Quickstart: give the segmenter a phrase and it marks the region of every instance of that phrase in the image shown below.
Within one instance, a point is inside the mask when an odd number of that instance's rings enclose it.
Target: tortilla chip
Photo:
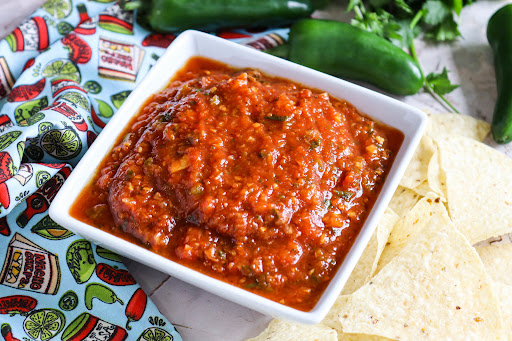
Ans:
[[[486,270],[490,277],[494,280],[512,286],[512,243],[502,243],[498,244],[492,244],[475,248],[477,252],[478,252]]]
[[[261,334],[254,338],[249,339],[246,341],[295,341],[299,340],[304,341],[337,341],[337,334],[335,330],[326,326],[320,324],[312,325],[306,325],[275,319],[270,322],[268,327]]]
[[[342,332],[341,325],[338,314],[341,309],[346,303],[350,296],[348,295],[340,295],[329,312],[323,320],[322,320],[321,324],[325,325],[336,330],[338,334],[338,341],[386,341],[390,339],[379,336],[364,334],[351,334]]]
[[[498,281],[494,281],[493,286],[496,294],[498,298],[498,302],[500,303],[500,308],[504,326],[508,327],[512,326],[512,286],[502,283]],[[512,336],[509,335],[509,339],[512,339]]]
[[[444,197],[439,195],[438,193],[434,192],[430,185],[429,185],[428,181],[426,181],[419,186],[411,190],[420,196],[420,198],[425,196],[429,194],[429,193],[433,193],[437,195],[436,196],[440,197],[443,202],[446,202],[446,198],[445,200]]]
[[[441,171],[440,162],[440,158],[438,149],[437,148],[430,160],[428,167],[428,185],[432,192],[438,194],[441,198],[443,202],[446,202],[447,193],[446,188],[446,178],[444,172]]]
[[[473,139],[479,141],[483,141],[490,131],[490,124],[484,121],[466,115],[447,113],[445,114],[437,114],[429,115],[427,130],[427,135],[434,137],[441,135],[451,135],[449,136],[458,135]]]
[[[411,238],[400,254],[396,257],[369,282],[351,296],[340,312],[340,319],[343,331],[349,333],[360,333],[383,336],[394,339],[409,340],[429,339],[434,340],[462,340],[466,339],[483,340],[498,340],[505,334],[497,300],[478,254],[465,238],[445,215],[433,215],[428,226]]]
[[[469,240],[471,244],[493,237],[502,235],[512,232],[512,160],[503,154],[479,142],[463,137],[446,137],[436,141],[439,147],[440,155],[440,165],[446,177],[446,187],[449,213],[456,226]]]
[[[342,308],[347,302],[350,296],[351,295],[340,295],[337,299],[324,319],[320,323],[331,328],[337,330],[338,334],[342,333],[341,324],[339,318],[339,312]]]
[[[430,221],[434,215],[441,215],[449,220],[448,214],[445,207],[438,196],[434,193],[428,193],[425,197],[418,201],[414,207],[394,226],[388,239],[387,244],[382,253],[378,264],[377,271],[379,271],[395,257],[399,254],[410,238],[421,233],[424,228],[429,225]]]
[[[420,185],[427,180],[428,174],[428,168],[429,162],[432,156],[436,149],[432,139],[428,136],[423,136],[400,182],[401,186],[412,189]]]
[[[342,333],[343,334],[338,334],[338,341],[385,341],[392,340],[387,338],[379,336],[373,335],[364,334],[360,334]]]
[[[390,208],[387,208],[378,224],[376,229],[357,264],[346,283],[342,291],[344,295],[352,293],[358,289],[368,281],[372,277],[376,270],[379,259],[383,250],[386,245],[388,238],[393,227],[399,218],[397,214],[393,212]]]
[[[400,217],[404,216],[420,199],[422,197],[414,191],[410,189],[403,187],[399,186],[393,195],[393,196],[388,207],[390,208]]]

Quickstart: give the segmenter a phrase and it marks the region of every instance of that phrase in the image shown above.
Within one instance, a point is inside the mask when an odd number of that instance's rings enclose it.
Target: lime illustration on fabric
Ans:
[[[47,308],[30,312],[26,317],[23,323],[23,327],[27,335],[28,335],[33,339],[37,341],[43,341],[52,339],[55,336],[64,328],[66,319],[63,313],[57,309]]]
[[[73,291],[72,290],[68,290],[67,292],[63,294],[59,301],[59,308],[65,311],[70,311],[74,309],[78,306],[78,302],[79,302],[77,294]]]
[[[136,24],[136,12],[123,11],[114,0],[49,0],[0,43],[0,307],[0,340],[84,340],[97,341],[116,340],[181,341],[181,337],[172,325],[158,310],[123,264],[120,255],[86,240],[54,222],[48,215],[48,209],[53,199],[73,169],[140,80],[145,76],[177,34],[151,33]],[[287,28],[255,33],[240,30],[221,32],[219,36],[260,49],[282,44],[287,36]]]

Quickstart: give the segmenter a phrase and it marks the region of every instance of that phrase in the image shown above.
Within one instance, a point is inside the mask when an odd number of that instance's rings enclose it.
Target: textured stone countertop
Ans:
[[[126,260],[126,264],[140,284],[162,312],[177,328],[185,340],[190,341],[206,340],[211,341],[235,341],[254,336],[264,329],[271,318],[228,301],[133,261]],[[478,1],[462,10],[460,30],[463,36],[457,43],[432,45],[417,41],[417,51],[425,72],[441,72],[444,66],[451,71],[449,75],[453,82],[462,86],[446,96],[449,100],[462,113],[490,121],[496,97],[495,77],[492,60],[492,52],[487,42],[485,33],[488,19],[498,8],[512,1],[494,0],[492,1]],[[0,0],[0,37],[4,36],[45,0]],[[446,112],[447,110],[426,93],[419,94],[399,99],[418,108],[434,113]],[[321,17],[342,18],[344,9],[334,6],[328,12],[320,12]],[[489,138],[487,143],[512,157],[512,144],[497,147]]]

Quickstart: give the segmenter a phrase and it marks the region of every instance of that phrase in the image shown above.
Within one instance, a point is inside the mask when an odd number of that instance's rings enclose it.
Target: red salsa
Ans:
[[[179,263],[291,307],[306,311],[313,308],[358,234],[372,206],[403,139],[403,133],[364,117],[349,103],[280,78],[269,77],[256,70],[236,70],[214,61],[197,57],[190,60],[166,88],[148,100],[102,163],[93,180],[83,191],[72,207],[71,214],[78,219],[121,237],[146,246],[153,251]]]

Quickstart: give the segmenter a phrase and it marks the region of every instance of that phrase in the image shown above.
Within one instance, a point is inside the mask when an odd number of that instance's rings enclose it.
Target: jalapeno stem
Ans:
[[[418,64],[420,72],[422,76],[425,80],[424,86],[426,90],[430,93],[432,97],[442,104],[443,104],[449,107],[452,111],[456,113],[460,113],[445,97],[439,94],[435,93],[435,92],[430,86],[426,80],[420,63],[418,59],[414,43],[411,43],[411,45],[409,48],[411,55],[416,61]]]
[[[442,95],[436,93],[427,81],[421,65],[416,51],[413,38],[411,41],[409,48],[409,52],[418,65],[421,75],[424,80],[424,87],[430,94],[430,95],[440,103],[447,106],[455,113],[461,113]],[[412,20],[409,26],[412,31],[425,13],[424,11],[419,11]]]

